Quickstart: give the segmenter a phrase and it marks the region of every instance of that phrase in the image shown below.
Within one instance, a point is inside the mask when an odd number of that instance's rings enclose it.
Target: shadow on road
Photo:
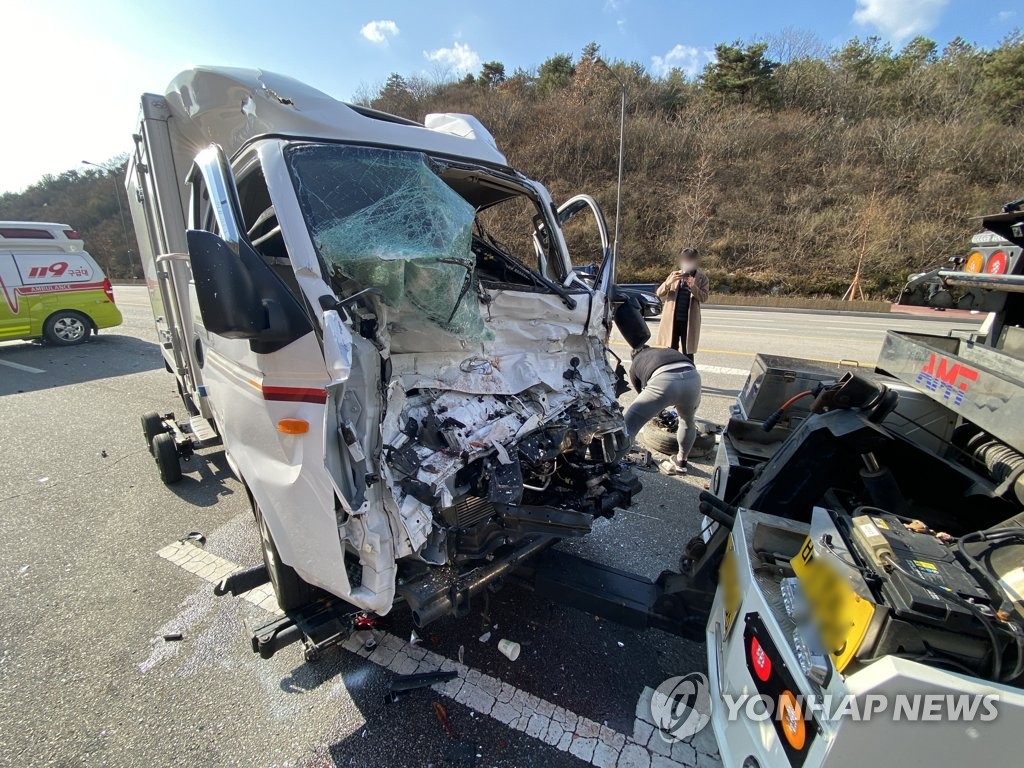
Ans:
[[[0,396],[44,390],[69,385],[145,372],[163,367],[163,361],[157,344],[129,336],[104,334],[79,345],[70,347],[57,347],[31,342],[0,345]]]
[[[188,461],[182,461],[182,480],[166,487],[184,500],[195,506],[208,507],[213,505],[223,498],[235,493],[225,482],[235,480],[223,452],[218,449],[206,454],[195,453]]]

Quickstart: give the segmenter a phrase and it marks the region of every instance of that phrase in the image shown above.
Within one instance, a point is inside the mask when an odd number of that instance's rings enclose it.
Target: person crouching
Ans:
[[[624,415],[626,429],[630,439],[634,439],[641,428],[666,408],[675,407],[678,413],[677,454],[659,464],[659,468],[667,474],[678,475],[688,472],[687,459],[697,437],[695,414],[701,400],[701,377],[687,355],[676,350],[642,345],[632,350],[632,361],[629,373],[630,382],[639,395],[627,408]]]

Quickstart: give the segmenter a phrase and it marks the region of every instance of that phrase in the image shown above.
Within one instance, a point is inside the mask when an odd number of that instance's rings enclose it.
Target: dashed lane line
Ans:
[[[651,723],[650,704],[651,689],[646,687],[636,706],[633,734],[623,733],[588,719],[482,672],[405,641],[395,635],[376,632],[377,645],[366,648],[365,633],[356,633],[343,644],[344,648],[396,674],[407,674],[455,670],[458,676],[450,681],[432,686],[434,691],[510,727],[599,768],[683,768],[688,765],[703,768],[720,768],[721,762],[711,729],[707,728],[685,741],[674,741]],[[242,567],[186,541],[173,543],[157,552],[159,556],[212,584]],[[270,585],[263,585],[241,596],[247,601],[269,612],[279,611]],[[155,656],[139,667],[144,673],[162,659]]]

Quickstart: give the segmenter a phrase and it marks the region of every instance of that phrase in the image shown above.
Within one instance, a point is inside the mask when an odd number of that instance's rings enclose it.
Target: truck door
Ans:
[[[193,309],[194,346],[215,420],[225,447],[253,496],[272,535],[282,561],[296,569],[305,580],[343,595],[348,589],[329,476],[325,471],[323,452],[327,387],[330,381],[312,317],[302,333],[269,346],[209,331],[203,319],[209,307],[201,307],[194,280],[189,292]],[[305,300],[299,291],[259,160],[255,153],[237,163],[237,186],[220,149],[211,147],[198,155],[192,177],[191,227],[218,235],[237,257],[241,245],[256,251],[291,296],[294,311],[307,312]]]
[[[615,279],[615,268],[612,249],[603,212],[594,198],[583,194],[574,196],[558,207],[558,222],[568,245],[574,270],[600,294],[604,301],[604,318],[607,326],[610,318],[610,301]],[[589,225],[585,215],[588,211],[591,215]]]

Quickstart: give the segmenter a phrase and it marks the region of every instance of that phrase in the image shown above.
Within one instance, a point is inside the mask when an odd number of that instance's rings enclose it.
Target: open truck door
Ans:
[[[590,211],[593,225],[596,229],[597,239],[593,240],[593,231],[588,238],[587,249],[592,251],[591,255],[600,257],[590,259],[590,263],[597,263],[598,267],[593,276],[593,288],[601,297],[604,303],[603,320],[606,328],[610,328],[612,290],[615,280],[612,248],[604,215],[597,201],[589,195],[581,194],[571,198],[557,208],[557,219],[564,232],[568,223],[575,220],[581,229],[585,229],[586,212]],[[575,266],[579,259],[570,252]]]

